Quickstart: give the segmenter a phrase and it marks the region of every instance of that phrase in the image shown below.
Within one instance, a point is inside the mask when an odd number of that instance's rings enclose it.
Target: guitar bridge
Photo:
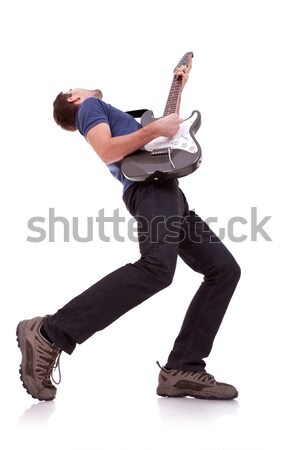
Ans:
[[[172,149],[169,147],[162,147],[164,148],[159,148],[154,150],[151,152],[151,156],[158,156],[162,155],[169,154]]]

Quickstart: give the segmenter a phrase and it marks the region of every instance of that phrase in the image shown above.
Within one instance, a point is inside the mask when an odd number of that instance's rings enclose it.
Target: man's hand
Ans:
[[[189,77],[189,73],[192,67],[192,56],[190,55],[189,57],[188,66],[184,65],[181,66],[175,70],[174,75],[174,76],[177,80],[181,80],[181,89],[183,89]]]
[[[157,120],[154,122],[152,122],[151,126],[155,126],[159,136],[163,136],[169,138],[174,137],[172,136],[176,135],[183,120],[179,118],[178,114],[174,113],[166,116]]]

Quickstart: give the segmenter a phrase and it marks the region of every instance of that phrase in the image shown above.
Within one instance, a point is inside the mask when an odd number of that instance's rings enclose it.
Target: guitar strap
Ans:
[[[141,109],[137,110],[127,111],[124,112],[134,117],[135,118],[141,118],[144,113],[148,111],[148,109]]]

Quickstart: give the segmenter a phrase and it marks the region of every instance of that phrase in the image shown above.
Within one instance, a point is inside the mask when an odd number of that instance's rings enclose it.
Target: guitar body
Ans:
[[[202,153],[200,145],[195,139],[195,135],[201,124],[201,115],[199,111],[193,111],[190,117],[183,121],[177,134],[170,140],[164,137],[160,137],[155,139],[146,145],[144,149],[141,149],[126,157],[122,160],[121,167],[123,173],[125,177],[133,181],[143,181],[157,171],[163,173],[165,179],[177,178],[186,176],[195,171],[201,163]],[[146,111],[141,118],[141,125],[145,126],[156,120],[153,115],[153,111]]]
[[[190,116],[183,121],[177,134],[170,139],[163,137],[159,137],[145,145],[145,147],[125,157],[121,163],[121,169],[126,178],[133,181],[143,181],[152,176],[155,181],[183,177],[192,173],[199,167],[202,157],[202,152],[199,143],[195,140],[195,135],[201,124],[201,115],[199,111],[194,110]],[[176,112],[180,93],[181,81],[180,77],[173,76],[173,80],[164,112],[164,116]],[[184,66],[187,68],[191,64],[192,52],[187,52],[175,67],[174,72]],[[153,112],[149,110],[142,115],[141,122],[142,128],[158,119],[154,118]]]

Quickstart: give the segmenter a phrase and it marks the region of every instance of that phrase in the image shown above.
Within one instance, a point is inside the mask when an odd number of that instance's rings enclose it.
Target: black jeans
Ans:
[[[137,262],[127,264],[106,276],[69,302],[55,314],[46,318],[45,329],[50,338],[67,353],[71,354],[77,343],[82,343],[96,332],[103,329],[128,311],[171,284],[175,270],[178,255],[196,272],[204,275],[204,279],[191,302],[185,316],[182,327],[167,361],[167,367],[185,370],[204,370],[205,364],[204,360],[210,353],[214,340],[240,276],[240,268],[231,254],[220,240],[194,212],[190,211],[185,197],[180,188],[177,180],[170,180],[162,184],[150,183],[135,183],[126,190],[123,198],[128,210],[138,220],[138,232],[141,257]],[[180,297],[173,300],[180,301]]]

